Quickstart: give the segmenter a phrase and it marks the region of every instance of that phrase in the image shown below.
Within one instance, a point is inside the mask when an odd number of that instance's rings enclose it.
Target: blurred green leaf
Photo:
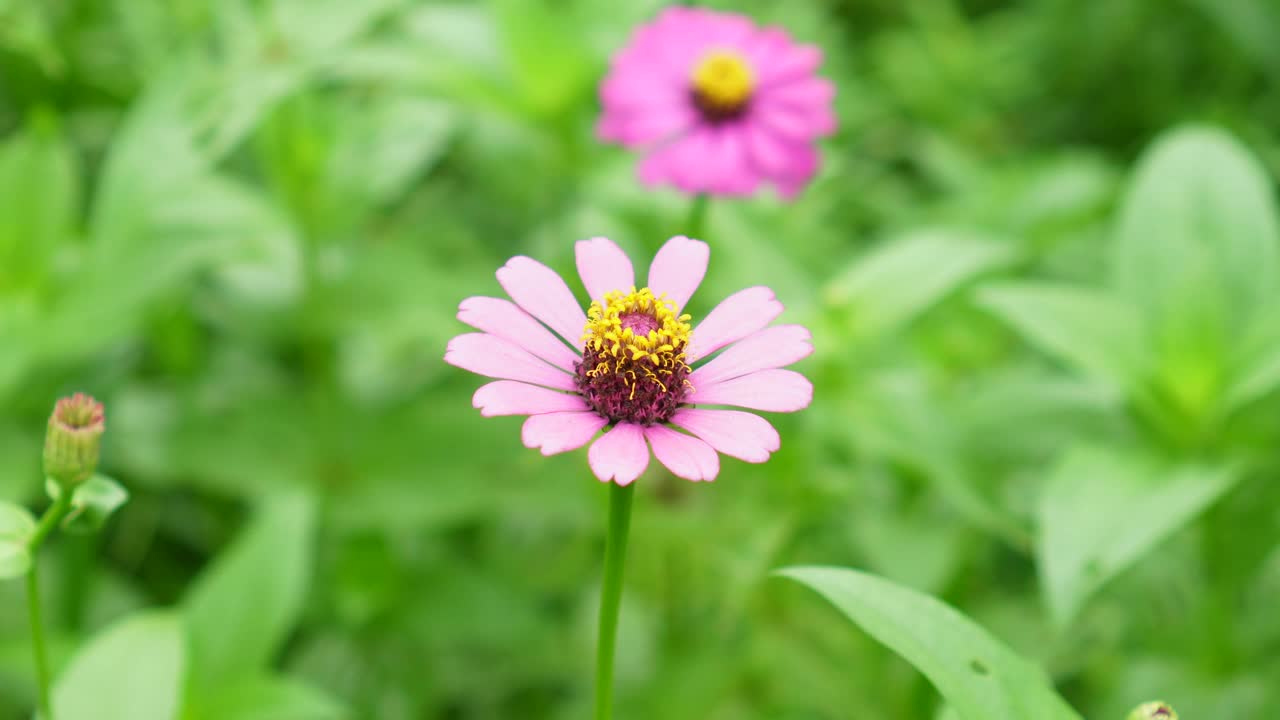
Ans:
[[[301,489],[285,489],[265,497],[251,521],[232,546],[194,584],[184,601],[184,613],[190,638],[192,693],[187,699],[202,708],[229,682],[256,676],[269,663],[295,625],[303,604],[311,575],[315,513],[313,497]]]
[[[62,520],[61,526],[64,531],[81,534],[95,532],[101,528],[115,511],[129,499],[128,491],[116,481],[104,475],[96,474],[73,490],[70,513]],[[56,500],[62,491],[58,483],[49,479],[46,483],[46,489],[50,497]]]
[[[907,373],[887,373],[870,379],[839,417],[828,420],[832,424],[852,420],[849,426],[857,444],[874,457],[885,456],[922,474],[939,496],[968,522],[1019,548],[1029,547],[1030,539],[1026,529],[1020,521],[986,494],[967,465],[957,428],[947,420],[940,421],[939,399],[919,378]]]
[[[34,116],[26,129],[0,145],[0,294],[15,287],[39,287],[43,282],[58,249],[71,238],[77,219],[78,185],[77,158],[62,137],[55,118],[46,112]]]
[[[539,115],[562,115],[564,106],[589,87],[598,70],[596,56],[580,40],[584,24],[581,2],[521,2],[517,0],[500,0],[491,3],[519,86],[531,111]]]
[[[342,707],[324,693],[300,682],[281,677],[261,676],[219,688],[205,709],[193,717],[209,720],[340,720],[349,716]]]
[[[28,547],[29,540],[36,527],[35,520],[25,508],[11,503],[0,502],[0,580],[21,576],[25,574],[30,566],[31,559]]]
[[[778,573],[806,585],[826,597],[833,605],[874,638],[891,648],[925,674],[962,720],[1081,720],[1079,716],[1056,694],[1042,672],[956,610],[934,598],[855,570],[817,566],[785,568]]]
[[[850,313],[853,332],[861,339],[869,339],[889,333],[907,323],[960,286],[982,273],[1003,265],[1013,258],[1008,246],[992,239],[962,232],[940,229],[915,231],[889,241],[837,274],[826,287],[824,293],[827,303]]]
[[[1249,54],[1275,78],[1280,78],[1280,6],[1266,0],[1189,0],[1190,4],[1196,6],[1244,51]]]
[[[1202,414],[1225,392],[1225,374],[1231,358],[1268,318],[1262,311],[1280,290],[1280,227],[1269,181],[1259,163],[1232,137],[1216,129],[1192,127],[1166,133],[1148,149],[1139,165],[1121,211],[1111,257],[1116,289],[1140,308],[1153,354],[1158,358],[1161,380],[1182,408],[1194,415]]]
[[[1135,310],[1124,301],[1094,290],[1032,283],[1002,283],[984,287],[977,293],[981,304],[1011,325],[1030,342],[1095,379],[1117,390],[1131,389],[1141,380],[1149,359],[1141,339],[1141,322]]]
[[[93,206],[90,223],[91,242],[99,252],[125,252],[157,237],[164,230],[163,214],[191,201],[190,193],[211,168],[211,161],[197,149],[193,130],[183,109],[183,90],[176,80],[152,87],[148,94],[135,102],[110,148]],[[155,162],[156,157],[164,157],[164,163]]]
[[[1223,411],[1230,412],[1267,395],[1280,385],[1280,309],[1270,305],[1261,311],[1267,319],[1262,321],[1253,336],[1245,341],[1238,349],[1232,365],[1231,382],[1225,398]]]
[[[1071,621],[1092,594],[1207,509],[1234,486],[1241,474],[1233,467],[1169,466],[1147,459],[1096,448],[1078,448],[1065,454],[1052,472],[1038,504],[1037,556],[1045,599],[1055,621],[1062,627]]]
[[[923,592],[941,591],[960,563],[963,549],[962,536],[955,524],[946,523],[935,513],[903,511],[886,512],[885,508],[867,507],[856,511],[849,529],[859,548],[866,556],[872,569],[885,578]]]
[[[79,650],[57,680],[53,692],[53,707],[57,720],[176,720],[186,663],[181,625],[178,617],[169,612],[148,612],[129,617],[101,631]]]

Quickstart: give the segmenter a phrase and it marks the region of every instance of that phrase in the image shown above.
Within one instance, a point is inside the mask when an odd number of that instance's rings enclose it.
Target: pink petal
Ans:
[[[602,300],[607,293],[614,290],[629,291],[635,284],[635,277],[631,261],[617,245],[607,238],[596,237],[588,240],[578,241],[575,246],[576,264],[583,282],[592,300]]]
[[[708,11],[709,16],[708,29],[703,35],[708,43],[718,48],[724,48],[734,50],[740,50],[742,45],[746,44],[756,31],[756,26],[748,17],[732,13],[718,13],[714,11]]]
[[[783,325],[763,329],[730,346],[713,359],[693,372],[688,379],[695,388],[701,386],[750,374],[762,370],[787,366],[811,354],[813,350],[810,332],[804,327],[797,325]]]
[[[578,303],[561,277],[548,267],[528,257],[517,256],[510,259],[496,274],[499,282],[516,304],[559,334],[574,347],[581,347],[586,317]]]
[[[674,183],[675,167],[682,157],[680,148],[685,141],[685,137],[678,137],[655,149],[641,160],[638,167],[638,173],[641,183],[645,186],[651,188],[662,183]]]
[[[614,481],[623,486],[628,485],[640,476],[647,467],[649,460],[649,451],[640,426],[628,423],[623,423],[615,426],[592,444],[588,453],[589,464],[598,479],[603,482]]]
[[[671,423],[685,429],[699,437],[720,453],[748,462],[757,463],[765,462],[780,446],[779,434],[768,421],[756,415],[741,411],[682,408],[671,419]]]
[[[683,80],[687,78],[693,63],[706,46],[704,16],[696,9],[675,7],[664,10],[653,24],[643,26],[634,34],[631,42],[615,59],[615,66],[636,64],[661,72],[671,77]]]
[[[790,106],[798,110],[829,109],[835,94],[835,86],[829,79],[818,77],[809,77],[776,85],[774,87],[762,90],[757,96],[760,102]]]
[[[679,79],[659,73],[655,73],[645,57],[645,65],[636,65],[629,68],[615,70],[608,75],[600,85],[600,98],[603,105],[608,108],[620,110],[625,109],[637,109],[668,106],[687,99],[687,80]]]
[[[698,193],[710,190],[714,171],[713,164],[715,148],[713,146],[713,131],[706,127],[697,127],[687,135],[671,143],[669,147],[671,155],[668,161],[670,176],[677,188],[687,193]]]
[[[535,415],[554,412],[589,410],[587,404],[580,396],[514,381],[501,380],[481,386],[473,396],[473,406],[481,410],[482,416],[487,417],[510,415]]]
[[[720,465],[718,456],[711,446],[697,438],[680,433],[663,426],[657,425],[645,428],[644,433],[648,439],[658,460],[678,477],[693,481],[712,481],[718,474]]]
[[[616,142],[626,147],[649,147],[661,144],[689,130],[699,121],[696,111],[683,102],[679,104],[639,110],[620,110],[607,108],[597,125],[596,131],[599,138],[608,142]]]
[[[713,129],[708,136],[706,161],[707,189],[712,193],[729,196],[749,195],[758,187],[760,179],[749,162],[744,136],[737,124]]]
[[[677,309],[682,309],[700,284],[705,274],[709,259],[709,246],[704,242],[681,236],[676,236],[671,238],[659,249],[650,266],[648,277],[648,287],[657,295],[664,295],[676,305]]]
[[[762,123],[747,123],[744,132],[749,161],[761,173],[771,178],[775,178],[783,174],[791,166],[792,147],[768,130]]]
[[[496,298],[478,296],[464,299],[459,307],[458,320],[485,332],[512,342],[527,351],[569,372],[573,371],[575,362],[580,359],[580,355],[569,348],[536,320],[510,301]]]
[[[780,194],[785,198],[790,199],[804,189],[818,170],[819,160],[818,153],[810,146],[802,146],[795,149],[789,161],[789,165],[785,172],[776,180]]]
[[[785,31],[775,27],[766,27],[758,31],[745,45],[743,50],[757,76],[761,77],[769,72],[769,68],[775,64],[778,58],[793,51],[794,44]]]
[[[781,139],[792,144],[809,144],[816,138],[830,134],[835,129],[835,120],[829,109],[799,109],[782,104],[760,102],[751,108],[749,122],[763,127]]]
[[[447,363],[480,375],[500,379],[515,380],[570,391],[576,390],[576,384],[573,376],[542,361],[507,340],[483,333],[468,333],[453,338],[448,344],[444,359]]]
[[[648,187],[667,181],[686,193],[710,193],[735,196],[749,194],[758,186],[760,178],[750,163],[745,140],[737,125],[721,128],[697,124],[688,133],[674,138],[645,158],[640,167],[640,180]]]
[[[688,404],[709,405],[727,405],[772,412],[793,412],[806,408],[812,400],[813,386],[804,376],[793,371],[778,369],[769,369],[733,379],[696,386],[686,399]]]
[[[772,290],[761,285],[742,290],[728,297],[709,313],[693,331],[689,348],[686,353],[686,362],[691,363],[766,326],[782,312],[784,306],[776,300]]]
[[[543,455],[548,456],[582,447],[594,437],[596,433],[609,422],[593,411],[585,412],[557,412],[530,416],[524,423],[522,430],[522,441],[527,448],[540,448]]]
[[[823,61],[823,52],[815,46],[792,44],[789,48],[770,58],[768,63],[760,67],[760,86],[766,87],[799,77],[814,73]]]

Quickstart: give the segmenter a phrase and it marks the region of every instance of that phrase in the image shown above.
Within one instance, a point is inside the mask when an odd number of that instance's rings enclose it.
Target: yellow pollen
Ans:
[[[685,368],[685,354],[692,332],[689,315],[678,315],[674,304],[663,296],[655,297],[650,289],[633,287],[628,291],[609,291],[601,301],[593,301],[588,311],[583,338],[587,347],[599,353],[599,364],[586,373],[590,376],[606,373],[613,373],[624,378],[634,391],[634,384],[639,378],[637,368],[649,379],[659,383],[665,392],[667,386],[659,379],[659,375],[671,376],[678,368]],[[642,360],[648,360],[649,364],[639,365]],[[634,330],[638,325],[642,332]]]
[[[748,101],[754,88],[754,76],[747,62],[737,53],[726,51],[713,51],[705,56],[695,68],[692,78],[693,89],[700,101],[715,108],[729,111],[739,109]]]

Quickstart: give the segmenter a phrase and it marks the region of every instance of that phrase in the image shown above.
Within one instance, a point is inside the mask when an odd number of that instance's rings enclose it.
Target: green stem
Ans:
[[[612,688],[617,626],[622,593],[622,586],[634,488],[634,484],[623,486],[610,483],[609,522],[605,553],[604,576],[599,617],[597,648],[595,708],[595,720],[609,720],[612,714]]]
[[[703,235],[710,195],[705,194],[699,194],[694,197],[686,222],[686,226],[680,231],[686,236],[693,239],[704,240]]]
[[[52,708],[49,691],[50,679],[49,667],[41,617],[41,604],[39,596],[38,564],[37,551],[47,537],[71,509],[72,492],[64,488],[42,517],[28,544],[31,564],[26,577],[29,619],[31,624],[31,638],[37,679],[38,707],[41,720],[53,720]]]

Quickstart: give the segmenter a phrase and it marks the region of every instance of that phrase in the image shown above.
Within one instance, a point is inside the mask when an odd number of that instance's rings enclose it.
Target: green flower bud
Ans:
[[[49,420],[43,455],[44,469],[46,476],[56,481],[65,489],[69,490],[89,479],[95,472],[99,459],[101,437],[105,428],[103,405],[90,396],[77,392],[73,397],[59,399]]]
[[[1127,720],[1178,720],[1178,715],[1169,704],[1161,701],[1145,703],[1132,711],[1128,716]]]

